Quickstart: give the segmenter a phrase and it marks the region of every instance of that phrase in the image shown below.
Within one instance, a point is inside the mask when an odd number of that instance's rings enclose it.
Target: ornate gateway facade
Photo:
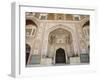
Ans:
[[[42,13],[26,12],[25,16],[26,16],[26,51],[26,66],[45,65],[67,64],[85,64],[89,63],[89,51],[90,47],[89,38],[90,22],[90,18],[89,15],[85,15],[67,14],[49,13]]]

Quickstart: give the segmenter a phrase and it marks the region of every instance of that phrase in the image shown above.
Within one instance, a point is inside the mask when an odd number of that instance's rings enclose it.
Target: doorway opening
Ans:
[[[26,65],[27,65],[30,53],[31,49],[30,45],[26,44]]]
[[[66,63],[66,61],[65,50],[61,48],[60,48],[56,50],[56,56],[55,60],[56,58],[55,63],[57,64],[62,63]]]

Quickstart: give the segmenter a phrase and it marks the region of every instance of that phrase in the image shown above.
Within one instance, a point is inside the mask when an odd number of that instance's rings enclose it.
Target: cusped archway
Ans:
[[[60,47],[64,49],[65,49],[65,51],[68,55],[69,56],[73,55],[74,49],[73,45],[73,41],[71,32],[70,32],[67,30],[62,28],[58,28],[53,31],[51,32],[50,33],[48,37],[48,49],[47,56],[50,57],[54,58],[55,52],[57,51],[54,51]]]
[[[55,64],[55,57],[56,49],[60,47],[64,49],[65,49],[65,54],[68,53],[66,51],[68,50],[72,51],[72,53],[71,51],[72,55],[76,53],[79,53],[78,43],[77,40],[77,36],[75,36],[76,34],[76,32],[74,28],[71,27],[73,26],[62,25],[64,24],[58,24],[60,25],[51,26],[51,27],[46,29],[44,33],[43,41],[42,54],[42,55],[46,55],[48,58],[48,56],[53,59],[53,63]],[[49,46],[50,41],[49,43],[51,37],[51,40],[52,38],[56,39],[55,35],[54,35],[50,37],[50,34],[54,31],[55,34],[55,30],[58,30],[61,29],[65,31],[70,33],[72,41],[70,48],[69,45],[67,49],[67,46],[63,47],[58,44],[59,46],[55,47],[54,47],[50,45]],[[63,42],[66,40],[58,39],[57,42],[58,43],[60,42],[64,44]],[[54,42],[56,45],[55,40],[54,40],[53,40],[50,42],[52,43],[54,41]],[[68,38],[66,41],[67,43]],[[72,49],[74,50],[69,50],[71,49]],[[69,55],[71,56],[70,53]],[[67,59],[67,56],[66,57]]]

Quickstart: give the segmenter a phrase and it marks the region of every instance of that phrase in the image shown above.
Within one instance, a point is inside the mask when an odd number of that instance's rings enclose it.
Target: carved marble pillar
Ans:
[[[72,35],[73,40],[74,52],[76,54],[80,54],[79,47],[78,43],[79,45],[77,34],[76,29],[75,29]]]

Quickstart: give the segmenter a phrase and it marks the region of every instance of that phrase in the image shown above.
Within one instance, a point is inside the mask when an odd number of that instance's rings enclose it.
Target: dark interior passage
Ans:
[[[27,64],[29,57],[31,48],[30,45],[26,44],[26,64]]]
[[[65,53],[64,49],[60,48],[59,49],[58,48],[56,52],[56,56],[55,60],[56,58],[55,62],[58,63],[66,63],[66,60]]]

